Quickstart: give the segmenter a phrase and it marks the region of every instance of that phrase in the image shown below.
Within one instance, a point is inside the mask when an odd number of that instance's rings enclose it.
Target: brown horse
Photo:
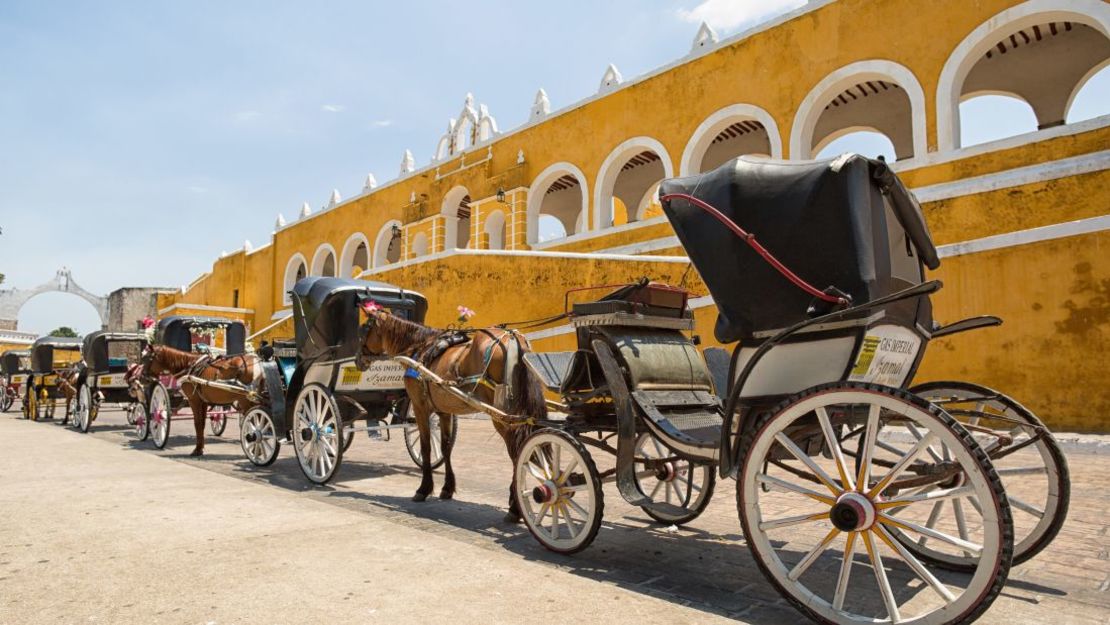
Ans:
[[[253,354],[209,358],[204,355],[181,351],[162,345],[155,345],[145,349],[140,376],[148,381],[157,376],[168,375],[178,378],[186,374],[211,381],[237,382],[255,389],[262,374],[261,360]],[[240,414],[245,414],[254,404],[245,393],[237,393],[182,380],[180,388],[189,403],[193,416],[197,444],[190,456],[203,456],[205,441],[204,430],[208,407],[214,405],[235,405]]]
[[[467,330],[464,337],[455,331],[434,329],[399,318],[383,310],[371,310],[362,329],[362,343],[356,365],[365,371],[374,355],[409,356],[420,362],[446,381],[455,383],[459,388],[506,413],[523,418],[509,421],[493,417],[494,427],[504,440],[510,457],[515,462],[522,443],[533,430],[535,420],[546,418],[546,406],[540,382],[523,361],[523,355],[530,349],[526,339],[517,332],[496,328]],[[406,374],[405,386],[414,411],[420,436],[422,481],[412,500],[421,502],[434,490],[431,463],[430,418],[433,413],[440,415],[441,443],[446,477],[439,498],[451,500],[457,487],[451,462],[453,415],[472,413],[474,409],[440,387]],[[509,511],[505,518],[510,522],[519,522],[522,518],[516,502],[514,483],[510,488]]]
[[[80,375],[78,369],[74,368],[72,369],[61,369],[55,371],[56,376],[56,385],[59,391],[61,391],[65,399],[65,409],[62,424],[67,424],[71,414],[71,405],[77,394],[77,381]]]

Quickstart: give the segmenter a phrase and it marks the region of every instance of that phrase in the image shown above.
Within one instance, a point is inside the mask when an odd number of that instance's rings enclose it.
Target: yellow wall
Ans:
[[[452,323],[456,305],[464,304],[479,312],[475,325],[544,317],[561,310],[564,290],[587,285],[616,283],[644,276],[677,283],[688,266],[661,258],[684,253],[664,243],[636,260],[606,260],[565,253],[591,253],[674,236],[667,222],[638,224],[610,230],[593,231],[600,168],[612,151],[629,138],[647,136],[663,145],[670,168],[677,176],[683,151],[701,122],[723,107],[741,103],[762,107],[775,120],[787,158],[795,113],[811,89],[833,71],[857,61],[884,59],[910,69],[923,89],[927,152],[896,166],[907,185],[926,194],[950,183],[970,183],[922,206],[938,244],[948,244],[1106,215],[1110,199],[1110,172],[1100,167],[983,190],[976,181],[1067,158],[1090,164],[1110,143],[1110,123],[1088,125],[1084,132],[1040,134],[1022,141],[950,153],[938,153],[936,87],[948,56],[969,32],[1020,0],[936,0],[923,12],[921,0],[839,0],[690,60],[493,140],[280,229],[266,247],[223,257],[185,293],[159,298],[160,309],[175,303],[231,307],[235,288],[253,328],[262,329],[283,309],[284,276],[290,259],[299,252],[309,267],[320,244],[335,248],[337,270],[347,237],[360,231],[373,249],[379,230],[392,219],[404,224],[406,243],[419,231],[428,234],[430,255],[444,250],[444,199],[452,189],[464,186],[472,201],[471,249],[484,249],[484,221],[494,209],[506,214],[506,249],[527,250],[528,192],[540,173],[554,163],[567,162],[581,170],[588,193],[586,232],[528,254],[437,254],[436,258],[412,261],[407,245],[399,266],[372,269],[363,275],[424,292],[431,299],[430,324]],[[1105,354],[1107,284],[1110,262],[1104,231],[946,258],[938,273],[948,286],[935,299],[938,317],[946,321],[977,314],[997,314],[1007,319],[1004,327],[939,341],[929,349],[923,377],[962,377],[998,386],[1044,415],[1055,428],[1109,430],[1110,398],[1106,376],[1096,364]],[[709,307],[697,310],[698,331],[709,343],[716,311]],[[574,335],[560,334],[536,342],[544,349],[568,348]],[[697,296],[706,292],[694,271],[685,280]],[[265,334],[269,338],[292,335],[290,321]],[[507,192],[505,205],[494,199],[499,188]]]

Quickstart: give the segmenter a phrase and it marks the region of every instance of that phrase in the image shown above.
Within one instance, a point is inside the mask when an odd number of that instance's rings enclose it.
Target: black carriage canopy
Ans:
[[[309,277],[298,281],[292,291],[296,347],[301,358],[312,359],[326,354],[335,358],[345,358],[357,355],[360,318],[359,305],[371,299],[402,318],[423,323],[429,304],[423,295],[388,283],[329,277]]]
[[[30,350],[11,350],[4,353],[0,359],[0,372],[11,375],[28,372],[29,370]]]
[[[169,347],[183,351],[192,351],[192,328],[225,328],[225,351],[227,355],[237,355],[245,352],[246,332],[243,322],[229,318],[197,316],[171,316],[159,320],[156,330],[156,342]]]
[[[865,303],[923,281],[922,263],[931,269],[939,267],[939,259],[918,203],[885,162],[849,153],[833,160],[796,162],[740,157],[704,174],[663,181],[659,195],[686,194],[710,204],[750,234],[788,268],[817,289],[835,287],[851,296],[853,304]],[[813,297],[794,285],[716,218],[682,198],[663,200],[663,208],[687,253],[708,287],[719,312],[714,334],[721,343],[750,338],[803,321]],[[922,323],[929,323],[928,302],[907,304],[909,314]]]
[[[35,373],[46,373],[54,370],[55,351],[65,351],[80,352],[82,344],[82,339],[65,337],[41,337],[33,343],[31,350],[31,370]]]
[[[139,362],[142,350],[146,344],[146,338],[144,334],[101,331],[97,331],[86,336],[83,341],[82,352],[83,358],[91,371],[95,373],[118,372],[125,371],[129,363]]]

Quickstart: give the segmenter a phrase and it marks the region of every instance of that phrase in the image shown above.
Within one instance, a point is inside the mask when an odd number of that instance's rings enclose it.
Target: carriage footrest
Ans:
[[[700,390],[681,391],[675,390],[658,391],[638,390],[632,393],[633,398],[646,416],[657,426],[657,430],[664,435],[682,444],[705,448],[713,448],[719,444],[723,419],[720,413],[718,399],[711,393]]]

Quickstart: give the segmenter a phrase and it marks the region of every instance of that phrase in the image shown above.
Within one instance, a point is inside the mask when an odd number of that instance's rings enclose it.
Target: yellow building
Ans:
[[[597,94],[553,112],[542,89],[536,96],[527,124],[502,132],[489,112],[469,98],[434,150],[431,163],[418,169],[406,151],[397,178],[379,186],[370,175],[361,194],[343,201],[336,192],[325,209],[313,213],[308,206],[289,224],[280,216],[270,243],[225,255],[181,293],[160,297],[160,314],[198,313],[235,315],[270,337],[292,335],[287,290],[303,275],[357,275],[420,290],[431,300],[430,324],[451,323],[458,304],[477,310],[476,326],[544,317],[561,311],[565,289],[650,276],[705,292],[653,197],[660,179],[704,171],[742,153],[789,159],[809,159],[834,139],[862,128],[888,136],[898,157],[894,167],[921,200],[944,262],[935,275],[948,285],[935,299],[937,317],[942,323],[971,315],[998,314],[1005,325],[933,343],[919,379],[961,378],[993,386],[1015,395],[1057,429],[1105,430],[1110,409],[1110,379],[1104,362],[1110,346],[1110,114],[1074,124],[1064,123],[1072,100],[1088,79],[1110,62],[1110,5],[1100,0],[933,0],[925,11],[920,0],[813,0],[800,10],[723,41],[703,25],[688,55],[641,77],[625,81],[612,65],[604,72]],[[1002,93],[1027,101],[1039,122],[1036,131],[966,148],[960,145],[960,102],[979,95]],[[537,349],[567,348],[574,337],[567,325],[531,331]],[[707,296],[695,300],[700,334],[709,341],[715,310]],[[538,240],[541,219],[568,233],[556,240]]]

